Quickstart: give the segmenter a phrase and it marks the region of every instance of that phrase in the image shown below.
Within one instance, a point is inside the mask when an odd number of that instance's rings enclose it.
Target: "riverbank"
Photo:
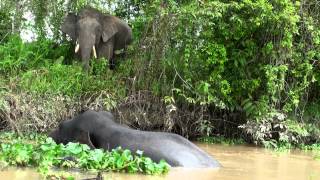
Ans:
[[[259,147],[272,150],[272,151],[279,152],[288,152],[296,150],[309,151],[315,153],[314,159],[319,160],[320,160],[320,144],[314,143],[316,144],[308,144],[310,145],[302,144],[298,144],[294,145],[287,143],[278,143],[276,142],[272,144],[268,143],[260,145],[246,143],[244,139],[232,139],[221,137],[212,137],[204,136],[206,137],[201,137],[197,139],[200,142],[209,144],[224,145],[231,146],[242,145],[246,145]]]

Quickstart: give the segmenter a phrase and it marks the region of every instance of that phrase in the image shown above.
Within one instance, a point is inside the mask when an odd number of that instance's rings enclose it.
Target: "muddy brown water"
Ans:
[[[313,152],[294,151],[283,153],[279,153],[261,148],[245,146],[212,145],[197,143],[197,145],[220,161],[223,167],[218,169],[198,169],[176,168],[172,168],[167,175],[159,176],[133,175],[121,173],[104,173],[103,175],[105,180],[113,179],[118,180],[134,180],[138,179],[143,180],[161,180],[165,179],[174,180],[212,180],[216,179],[229,180],[320,180],[320,160],[315,160]],[[35,170],[27,169],[8,169],[0,172],[0,180],[27,180],[42,179]],[[74,173],[76,179],[90,178],[95,176],[95,174],[86,174]]]

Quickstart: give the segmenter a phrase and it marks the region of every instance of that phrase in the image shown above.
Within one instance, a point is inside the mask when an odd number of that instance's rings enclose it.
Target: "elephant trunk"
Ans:
[[[61,143],[61,141],[59,137],[59,131],[57,130],[52,131],[49,135],[49,137],[50,137],[57,143]]]
[[[93,56],[96,58],[97,58],[97,54],[95,46],[95,39],[93,38],[81,38],[80,36],[79,40],[78,49],[76,44],[76,50],[80,49],[80,53],[82,61],[88,61],[92,55]]]
[[[93,45],[92,48],[92,50],[94,58],[97,58],[97,55],[95,45]],[[76,41],[75,52],[76,53],[78,53],[80,48],[80,43],[79,45],[78,41]]]

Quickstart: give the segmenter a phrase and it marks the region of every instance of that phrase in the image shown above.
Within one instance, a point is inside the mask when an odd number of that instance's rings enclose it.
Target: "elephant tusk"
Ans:
[[[80,47],[81,46],[77,43],[76,42],[75,53],[77,53],[79,51]]]
[[[92,48],[94,57],[97,58],[97,55],[96,50],[94,45]]]

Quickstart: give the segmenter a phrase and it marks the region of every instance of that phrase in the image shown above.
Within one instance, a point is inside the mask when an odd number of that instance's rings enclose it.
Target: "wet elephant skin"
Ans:
[[[120,146],[125,149],[128,149],[135,153],[138,150],[142,150],[146,156],[157,162],[162,159],[165,159],[171,166],[192,167],[199,167],[216,168],[221,166],[219,162],[185,138],[179,135],[171,133],[142,131],[133,129],[121,125],[115,122],[112,113],[104,111],[98,112],[89,110],[69,120],[63,121],[56,130],[53,131],[50,135],[57,143],[80,142],[88,145],[92,148],[102,148],[106,150],[110,150]]]

